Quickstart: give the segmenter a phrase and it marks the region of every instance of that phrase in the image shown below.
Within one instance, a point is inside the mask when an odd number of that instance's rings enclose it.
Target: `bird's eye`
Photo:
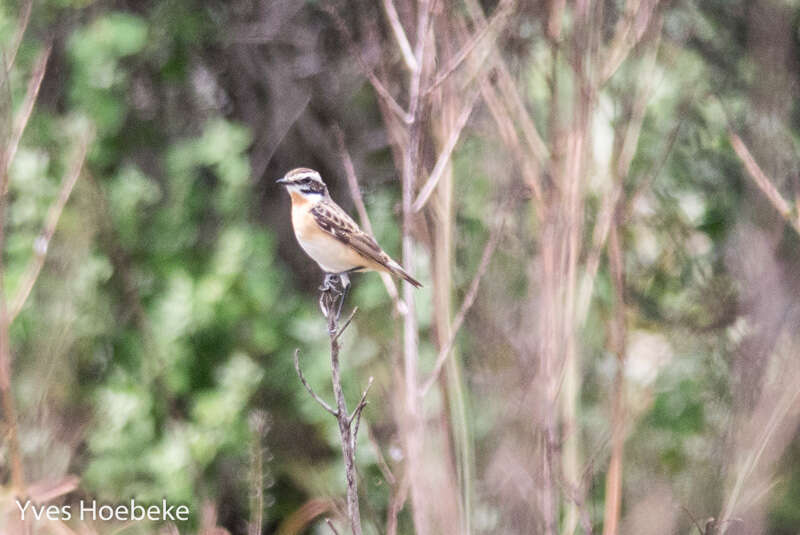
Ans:
[[[309,178],[305,178],[300,181],[301,184],[310,184],[312,180]]]

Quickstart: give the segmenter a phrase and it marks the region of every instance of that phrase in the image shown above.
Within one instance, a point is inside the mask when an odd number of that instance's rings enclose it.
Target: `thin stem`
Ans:
[[[754,182],[781,216],[793,227],[796,232],[800,233],[800,218],[794,213],[790,204],[777,189],[758,164],[746,145],[740,137],[730,129],[729,136],[732,147],[743,164],[749,175]],[[800,207],[795,207],[795,210]]]
[[[76,183],[81,174],[87,155],[91,138],[88,134],[80,144],[76,158],[67,173],[63,176],[58,196],[50,207],[43,229],[35,241],[33,247],[34,253],[24,272],[20,285],[11,303],[9,315],[9,323],[13,322],[24,306],[33,288],[44,265],[51,240],[54,234],[64,208],[70,197]]]
[[[21,12],[16,35],[8,57],[7,71],[10,72],[13,66],[25,32],[27,28],[32,10],[33,0],[27,0],[24,5]]]
[[[478,44],[488,35],[491,30],[500,25],[500,22],[511,12],[514,2],[510,0],[503,0],[496,8],[491,20],[480,29],[461,49],[453,58],[447,66],[439,72],[435,79],[428,87],[425,92],[426,97],[437,88],[455,72],[473,52]]]
[[[413,52],[405,31],[399,19],[399,16],[392,0],[383,0],[384,8],[395,38],[399,47],[406,66],[412,72],[418,69],[418,64]]]
[[[330,528],[334,535],[339,535],[339,534],[330,518],[325,518],[325,521],[329,528]]]
[[[314,392],[303,374],[299,364],[299,348],[294,351],[294,363],[295,369],[303,385],[314,400],[328,412],[335,417],[339,417],[337,411],[334,409],[326,402]]]
[[[399,105],[395,99],[369,66],[362,56],[361,52],[355,45],[351,34],[346,23],[332,6],[322,6],[331,16],[340,32],[344,35],[353,54],[360,66],[363,72],[377,93],[386,104],[390,110],[398,116],[403,123],[409,124],[411,120],[411,113],[407,112]]]
[[[6,150],[5,171],[7,172],[11,165],[35,105],[46,69],[47,64],[52,48],[49,44],[42,52],[37,60],[33,72],[29,81],[24,99],[15,121],[12,137]],[[8,183],[5,182],[3,192],[7,191]]]
[[[435,383],[450,353],[458,333],[468,312],[474,303],[476,299],[481,279],[486,272],[499,240],[502,225],[498,225],[492,232],[484,248],[478,268],[470,284],[470,286],[459,310],[454,320],[451,332],[450,337],[440,351],[432,371],[428,379],[420,389],[419,394],[423,398]]]
[[[467,122],[477,102],[480,95],[480,85],[478,85],[467,101],[456,121],[431,173],[412,206],[413,212],[418,212],[423,208],[441,179],[450,162],[453,151],[460,138],[461,133]]]
[[[339,356],[340,349],[339,338],[350,323],[357,310],[353,311],[343,326],[339,327],[338,312],[345,293],[342,279],[335,275],[327,275],[322,290],[319,301],[323,314],[327,320],[327,324],[330,340],[331,364],[331,377],[336,409],[332,408],[312,390],[301,371],[298,358],[299,349],[294,352],[294,361],[295,369],[303,385],[315,401],[337,419],[340,434],[347,486],[347,511],[353,535],[362,535],[359,507],[355,461],[356,440],[362,411],[366,405],[366,398],[373,381],[372,376],[352,415],[348,415],[346,403],[342,389]]]
[[[358,311],[358,307],[355,307],[347,319],[342,327],[338,330],[334,336],[334,340],[338,340],[350,324],[353,318]]]

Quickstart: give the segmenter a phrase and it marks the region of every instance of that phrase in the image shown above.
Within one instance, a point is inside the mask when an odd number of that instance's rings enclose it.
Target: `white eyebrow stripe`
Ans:
[[[318,172],[304,172],[304,173],[300,173],[291,177],[292,180],[297,180],[305,178],[310,178],[318,180],[321,182],[321,178]]]

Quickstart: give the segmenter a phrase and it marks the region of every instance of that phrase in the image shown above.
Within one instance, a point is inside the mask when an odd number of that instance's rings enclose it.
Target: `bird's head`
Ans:
[[[318,172],[308,168],[297,168],[290,171],[282,178],[276,181],[288,190],[290,194],[297,195],[307,200],[314,201],[321,199],[327,195],[327,188]]]

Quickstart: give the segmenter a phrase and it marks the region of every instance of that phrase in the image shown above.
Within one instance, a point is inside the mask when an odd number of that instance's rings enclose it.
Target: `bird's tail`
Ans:
[[[418,281],[408,274],[402,266],[396,262],[392,260],[388,265],[389,268],[392,274],[402,278],[417,288],[421,288],[422,284]]]

